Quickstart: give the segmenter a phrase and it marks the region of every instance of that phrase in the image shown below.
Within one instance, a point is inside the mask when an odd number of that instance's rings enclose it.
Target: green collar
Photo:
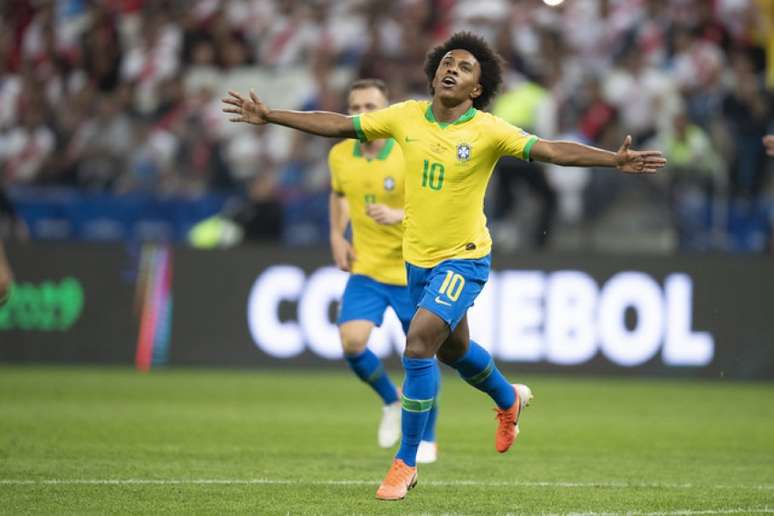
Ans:
[[[466,122],[474,117],[477,111],[472,105],[466,112],[462,114],[459,118],[452,122],[438,122],[435,117],[432,111],[432,103],[430,103],[427,108],[425,114],[425,118],[432,123],[437,123],[441,128],[445,128],[449,125],[453,125],[460,124]]]
[[[375,159],[380,160],[385,160],[389,155],[391,151],[395,144],[395,140],[391,138],[388,139],[383,147]],[[358,157],[364,157],[362,150],[361,143],[356,140],[354,145],[353,156]],[[370,161],[372,158],[365,158]]]

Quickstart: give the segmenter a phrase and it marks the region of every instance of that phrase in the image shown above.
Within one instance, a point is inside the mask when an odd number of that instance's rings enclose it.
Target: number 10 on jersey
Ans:
[[[443,164],[435,162],[431,163],[427,160],[424,160],[424,165],[422,177],[422,187],[428,187],[432,190],[438,191],[442,188],[444,180],[445,169]]]

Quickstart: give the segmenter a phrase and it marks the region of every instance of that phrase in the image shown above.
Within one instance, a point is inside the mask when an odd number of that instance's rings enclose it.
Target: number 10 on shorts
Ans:
[[[464,278],[459,274],[452,271],[447,271],[443,282],[439,290],[440,294],[444,294],[452,301],[457,301],[463,290],[465,282]]]

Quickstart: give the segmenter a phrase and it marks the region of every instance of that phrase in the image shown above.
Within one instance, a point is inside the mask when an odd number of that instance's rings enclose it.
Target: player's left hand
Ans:
[[[381,204],[367,204],[366,211],[367,215],[380,224],[387,225],[397,224],[403,220],[403,211],[390,208],[388,206]]]
[[[627,135],[622,145],[617,152],[616,157],[616,165],[617,169],[625,173],[638,174],[652,174],[665,166],[667,162],[660,151],[635,151],[630,149],[632,139],[630,135]]]

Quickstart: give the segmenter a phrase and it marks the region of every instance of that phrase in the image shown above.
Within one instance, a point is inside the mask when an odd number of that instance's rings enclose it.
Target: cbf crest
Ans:
[[[467,143],[461,143],[457,145],[457,157],[459,161],[468,161],[471,156],[471,145]]]
[[[392,191],[395,189],[396,183],[394,178],[390,176],[387,176],[384,180],[384,189],[387,191]]]

